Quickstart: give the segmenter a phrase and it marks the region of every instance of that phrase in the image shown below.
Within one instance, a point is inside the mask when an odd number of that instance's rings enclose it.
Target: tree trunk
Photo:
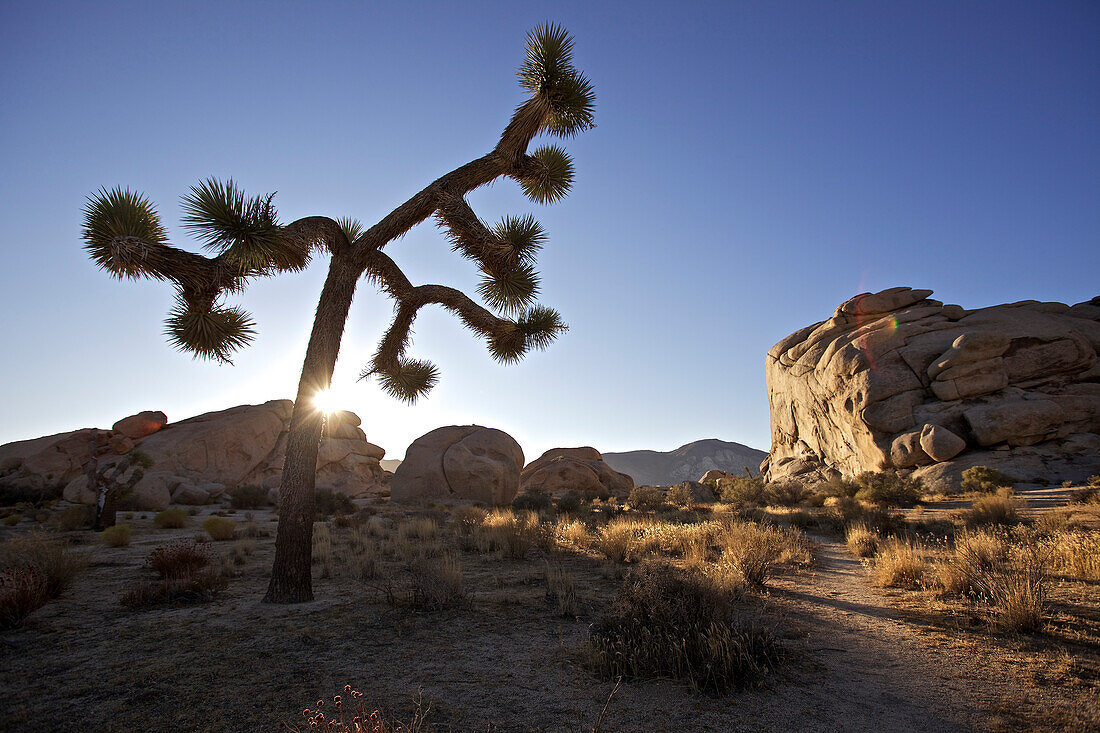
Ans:
[[[292,415],[280,488],[279,513],[275,556],[270,583],[264,603],[295,603],[313,600],[311,567],[314,496],[317,457],[326,415],[314,406],[314,395],[330,386],[347,317],[361,271],[347,261],[347,256],[341,253],[333,256],[326,281],[320,297]]]

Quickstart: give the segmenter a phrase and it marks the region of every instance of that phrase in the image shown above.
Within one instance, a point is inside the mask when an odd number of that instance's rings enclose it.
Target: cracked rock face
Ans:
[[[509,504],[517,493],[524,460],[522,449],[512,437],[500,430],[475,425],[441,427],[420,437],[410,445],[402,462],[391,479],[391,502],[414,504],[477,502],[492,506]]]
[[[1100,471],[1100,297],[1075,305],[1026,301],[970,311],[930,299],[932,291],[895,288],[876,293],[859,295],[840,305],[830,319],[804,328],[776,344],[766,355],[766,374],[772,426],[772,449],[761,468],[768,480],[820,480],[872,470],[911,470],[933,490],[956,489],[961,471],[974,465],[994,466],[1022,481],[1080,479]]]

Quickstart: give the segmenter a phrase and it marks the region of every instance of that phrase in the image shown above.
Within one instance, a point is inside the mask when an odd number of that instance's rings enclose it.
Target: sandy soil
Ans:
[[[431,614],[387,605],[377,587],[342,576],[315,582],[319,601],[285,608],[260,604],[274,542],[266,537],[223,595],[210,604],[136,612],[118,606],[122,586],[149,573],[141,566],[148,550],[172,537],[191,537],[195,530],[159,530],[139,519],[133,544],[126,548],[95,548],[93,564],[64,597],[42,608],[20,629],[0,636],[0,729],[24,731],[126,731],[165,726],[173,730],[233,731],[272,730],[320,698],[329,698],[349,683],[399,716],[409,716],[418,687],[432,704],[429,722],[452,731],[590,731],[615,684],[591,677],[579,663],[577,648],[594,616],[613,594],[623,569],[582,555],[556,557],[579,582],[582,609],[578,619],[555,618],[545,598],[546,559],[532,551],[524,562],[463,553],[467,598],[461,608]],[[665,680],[623,683],[612,699],[601,731],[766,730],[838,731],[1087,729],[1100,724],[1097,680],[1057,672],[1096,664],[1100,648],[990,635],[930,622],[906,610],[906,598],[869,587],[863,566],[835,541],[820,537],[817,568],[775,578],[759,602],[773,616],[786,653],[782,669],[761,689],[719,697],[692,695],[681,683]],[[273,533],[274,522],[259,522]]]

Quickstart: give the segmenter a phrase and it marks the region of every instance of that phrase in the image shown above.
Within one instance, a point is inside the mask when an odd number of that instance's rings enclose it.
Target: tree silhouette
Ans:
[[[541,204],[555,203],[569,192],[575,175],[571,159],[563,149],[551,144],[527,153],[531,140],[542,132],[566,139],[593,127],[594,93],[589,80],[572,66],[573,39],[562,27],[548,23],[527,33],[526,56],[516,75],[527,94],[490,152],[440,177],[367,229],[354,220],[312,216],[281,226],[271,196],[248,197],[233,181],[205,180],[183,197],[183,225],[198,237],[211,257],[170,246],[155,209],[145,196],[127,189],[100,190],[86,203],[83,233],[86,251],[98,265],[119,279],[150,278],[174,282],[178,301],[167,317],[165,335],[173,345],[198,357],[230,364],[230,356],[254,338],[254,323],[243,309],[223,303],[226,295],[240,293],[252,278],[305,269],[315,251],[331,255],[305,358],[290,425],[281,488],[275,560],[265,601],[278,603],[312,601],[311,552],[316,461],[326,415],[313,404],[313,397],[329,387],[356,285],[363,276],[395,300],[395,316],[361,377],[376,376],[385,392],[410,402],[428,392],[438,381],[435,365],[405,356],[414,320],[423,306],[436,303],[450,310],[470,329],[485,339],[493,357],[504,364],[519,360],[528,350],[546,348],[566,327],[557,311],[534,302],[540,286],[534,264],[547,236],[532,216],[506,217],[493,227],[482,223],[465,199],[467,193],[502,176],[513,178],[531,200]],[[477,263],[483,276],[477,291],[491,311],[456,289],[440,285],[413,286],[382,248],[433,215],[455,251]]]

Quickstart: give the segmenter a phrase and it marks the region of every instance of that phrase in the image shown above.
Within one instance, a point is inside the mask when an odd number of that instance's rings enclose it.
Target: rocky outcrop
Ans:
[[[626,497],[634,487],[634,481],[630,476],[613,470],[604,460],[602,456],[596,449],[589,447],[551,449],[524,468],[520,478],[521,491],[536,491],[558,498],[571,491],[576,492],[583,497],[608,496]]]
[[[768,453],[737,443],[711,439],[692,442],[669,452],[644,450],[616,453],[603,453],[603,459],[614,470],[630,475],[638,485],[670,486],[687,480],[696,481],[707,471],[714,469],[743,475],[746,465],[754,472]]]
[[[153,462],[133,490],[134,503],[141,510],[161,510],[170,503],[205,504],[238,486],[252,484],[278,488],[293,402],[278,399],[259,405],[245,405],[205,414],[170,424],[162,413],[142,413],[114,424],[128,429],[128,433],[88,429],[0,446],[0,462],[8,469],[0,482],[15,486],[25,485],[62,491],[63,499],[88,504],[94,501],[83,472],[92,440],[108,444],[116,457],[99,459],[104,466],[136,448]],[[356,496],[383,489],[387,475],[378,464],[385,451],[367,441],[356,415],[345,412],[330,416],[319,450],[316,487]],[[131,436],[143,432],[147,434],[136,439]],[[148,432],[158,422],[162,426]]]
[[[167,424],[167,418],[164,412],[157,411],[145,411],[122,419],[115,423],[111,429],[114,433],[132,440],[138,440],[156,432]]]
[[[768,480],[817,480],[869,470],[909,470],[935,489],[955,489],[961,471],[973,465],[995,466],[1019,479],[1078,480],[1100,469],[1100,298],[1073,306],[1029,301],[972,310],[930,299],[932,291],[897,288],[859,296],[842,303],[830,319],[804,328],[773,346],[765,360],[772,429],[772,450],[761,467]]]
[[[441,427],[420,437],[410,445],[403,460],[390,480],[391,501],[401,503],[420,503],[479,502],[488,505],[502,505],[510,503],[518,491],[524,458],[521,447],[512,437],[500,430],[472,425]]]

